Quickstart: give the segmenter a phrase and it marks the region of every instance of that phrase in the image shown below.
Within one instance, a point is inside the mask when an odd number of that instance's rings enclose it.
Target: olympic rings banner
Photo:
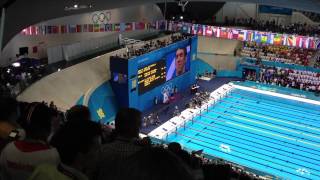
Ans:
[[[111,18],[111,12],[109,11],[105,11],[107,12],[96,12],[92,14],[91,19],[94,25],[95,24],[108,24],[110,22]]]

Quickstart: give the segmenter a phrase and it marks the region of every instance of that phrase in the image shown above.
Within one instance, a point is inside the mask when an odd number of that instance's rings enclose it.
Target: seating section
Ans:
[[[294,64],[306,66],[309,66],[312,58],[313,58],[315,54],[315,50],[297,48],[284,46],[278,46],[264,45],[255,43],[245,42],[242,49],[241,54],[241,56],[246,57],[259,58],[263,60],[273,61],[278,62],[290,64]]]
[[[255,81],[259,80],[258,81],[275,85],[286,87],[296,88],[297,89],[309,91],[316,92],[320,91],[320,73],[313,72],[309,71],[297,70],[290,69],[277,67],[268,67],[270,68],[265,68],[261,69],[258,79],[256,79],[256,75],[255,72],[247,72],[245,78],[248,80]]]

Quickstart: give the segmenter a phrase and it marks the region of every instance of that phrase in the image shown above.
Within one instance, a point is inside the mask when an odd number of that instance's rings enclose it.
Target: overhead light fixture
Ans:
[[[20,67],[22,65],[18,62],[16,62],[11,65],[14,67]]]
[[[75,10],[79,10],[88,8],[92,8],[93,7],[92,4],[88,5],[74,4],[71,6],[65,6],[64,10],[66,11]]]
[[[180,16],[180,20],[183,20],[184,17],[182,16]]]
[[[189,1],[178,0],[177,3],[178,1],[178,6],[180,6],[183,13],[184,12],[185,12],[186,7],[189,2]]]

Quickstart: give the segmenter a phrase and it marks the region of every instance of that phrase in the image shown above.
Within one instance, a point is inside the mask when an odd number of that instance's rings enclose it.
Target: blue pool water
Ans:
[[[265,172],[286,179],[320,179],[320,106],[304,103],[297,101],[280,98],[237,89],[234,89],[229,95],[203,113],[201,116],[195,117],[193,122],[189,122],[185,128],[181,128],[175,133],[170,134],[166,140],[170,142],[179,142],[186,148],[190,150],[198,150],[203,149],[205,154],[217,157],[251,168]]]

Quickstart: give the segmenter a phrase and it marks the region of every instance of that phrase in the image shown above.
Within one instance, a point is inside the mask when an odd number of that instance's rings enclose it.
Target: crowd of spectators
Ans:
[[[46,66],[47,65],[38,63],[41,61],[27,58],[18,61],[9,66],[1,68],[0,69],[0,94],[5,95],[13,96],[14,97],[21,93],[21,92],[31,84],[39,79],[45,75],[45,70]]]
[[[262,68],[257,79],[255,72],[252,72],[246,73],[246,79],[249,80],[253,81],[257,81],[268,84],[276,85],[280,86],[293,88],[319,93],[320,91],[320,73],[311,72],[311,71],[296,70],[277,67],[270,67],[268,68]]]
[[[279,46],[265,45],[254,42],[244,42],[243,48],[242,48],[241,52],[241,56],[247,57],[258,58],[262,58],[260,59],[266,60],[284,63],[290,64],[294,64],[306,66],[309,66],[311,59],[315,56],[316,52],[315,50],[298,48],[285,46]]]
[[[314,66],[316,68],[320,68],[320,51],[318,51],[314,58],[315,61]]]
[[[0,97],[0,142],[1,146],[0,165],[1,179],[12,180],[44,180],[63,180],[110,179],[171,180],[218,179],[260,179],[263,178],[247,171],[242,167],[220,160],[209,160],[202,155],[202,150],[190,152],[186,151],[178,143],[162,144],[153,144],[148,137],[140,138],[139,133],[142,120],[141,112],[131,108],[120,109],[116,116],[114,129],[90,120],[91,115],[88,107],[77,105],[71,108],[63,115],[58,111],[53,102],[49,105],[43,102],[21,103],[10,97]]]
[[[143,46],[136,47],[133,45],[128,45],[126,46],[127,50],[126,53],[118,55],[115,55],[122,58],[129,59],[133,57],[139,56],[147,53],[151,51],[165,47],[173,43],[190,38],[192,36],[188,34],[171,34],[169,40],[151,40],[144,42]]]
[[[302,13],[313,21],[316,22],[320,22],[320,14],[312,12],[308,12],[302,11],[300,12]]]
[[[287,25],[277,23],[275,20],[268,21],[260,20],[256,20],[252,18],[237,18],[230,19],[226,16],[224,24],[218,23],[213,23],[213,25],[226,26],[232,26],[245,27],[252,30],[267,31],[279,33],[294,34],[308,36],[319,37],[320,35],[320,25],[311,25],[299,23],[295,23]]]

